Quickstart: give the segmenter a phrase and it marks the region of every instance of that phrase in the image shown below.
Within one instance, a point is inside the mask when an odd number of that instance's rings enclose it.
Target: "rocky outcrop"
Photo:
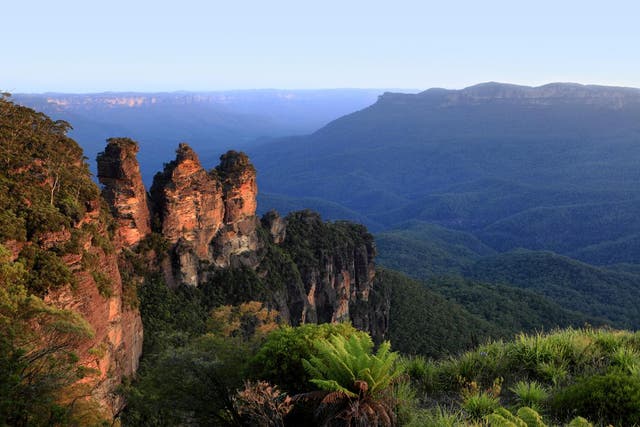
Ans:
[[[262,227],[268,231],[271,239],[272,243],[278,245],[284,242],[286,235],[286,221],[281,217],[277,211],[271,210],[264,215],[261,219]]]
[[[310,211],[297,212],[282,218],[274,211],[265,214],[261,221],[256,217],[257,197],[256,171],[244,153],[230,151],[221,156],[219,166],[209,172],[203,168],[195,152],[186,144],[180,144],[174,161],[167,164],[162,172],[156,174],[151,191],[151,197],[155,230],[168,241],[170,255],[162,268],[170,286],[184,285],[197,286],[204,284],[234,288],[233,284],[219,280],[218,272],[231,268],[247,268],[259,283],[260,295],[243,295],[242,298],[260,299],[280,312],[282,318],[292,324],[351,321],[360,328],[377,332],[376,338],[384,336],[388,320],[384,297],[372,300],[375,250],[373,238],[363,226],[345,222],[324,223],[318,214]],[[113,206],[114,212],[128,212],[133,209]],[[235,302],[239,295],[228,295]]]
[[[373,280],[375,276],[375,267],[374,263],[375,249],[373,238],[364,226],[346,222],[324,223],[317,213],[309,211],[291,213],[286,219],[286,237],[281,245],[290,255],[299,269],[306,293],[308,305],[302,316],[301,322],[321,323],[345,321],[349,320],[366,330],[371,323],[370,314],[361,309],[363,305],[367,305],[373,286]]]
[[[256,214],[257,200],[256,172],[245,153],[230,151],[220,157],[220,164],[216,169],[222,183],[225,209],[224,218],[224,226],[214,242],[214,264],[218,267],[240,266],[257,267],[258,259],[254,256],[259,247],[259,239],[256,231],[259,224]]]
[[[104,152],[99,153],[97,158],[98,178],[103,187],[103,197],[107,200],[117,224],[115,240],[117,245],[127,247],[134,246],[151,232],[149,204],[146,191],[142,181],[140,170],[136,157],[139,148],[137,143],[127,138],[110,138]]]
[[[254,252],[258,249],[257,220],[255,215],[257,190],[255,170],[244,153],[230,152],[222,156],[220,167],[209,172],[203,168],[195,152],[186,144],[180,144],[175,160],[165,166],[164,171],[156,175],[151,190],[154,208],[160,224],[158,230],[172,245],[173,263],[170,281],[175,284],[181,283],[196,286],[203,280],[202,276],[210,267],[219,268],[241,265],[255,267],[258,262]]]

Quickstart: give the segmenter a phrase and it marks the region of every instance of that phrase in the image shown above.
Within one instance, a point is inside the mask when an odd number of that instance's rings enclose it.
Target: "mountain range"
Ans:
[[[640,168],[640,89],[560,84],[532,87],[487,83],[460,90],[431,89],[417,94],[385,93],[370,107],[343,117],[309,135],[272,140],[248,149],[256,165],[261,171],[262,209],[279,208],[282,212],[316,199],[316,209],[330,218],[343,214],[362,221],[374,230],[396,229],[407,221],[417,220],[471,233],[491,248],[502,251],[523,247],[538,250],[550,250],[598,264],[635,263],[640,261],[636,252],[640,198]]]
[[[102,148],[107,138],[121,136],[131,137],[138,141],[142,148],[140,154],[143,180],[150,186],[154,172],[162,168],[163,162],[172,157],[176,141],[188,142],[199,152],[216,159],[221,154],[230,149],[237,149],[254,144],[258,139],[308,133],[343,115],[370,105],[386,89],[279,90],[275,89],[226,91],[145,93],[133,92],[113,92],[89,94],[48,93],[40,94],[14,94],[13,99],[17,102],[43,112],[56,120],[64,120],[74,125],[70,135],[81,144],[88,158],[93,159]]]

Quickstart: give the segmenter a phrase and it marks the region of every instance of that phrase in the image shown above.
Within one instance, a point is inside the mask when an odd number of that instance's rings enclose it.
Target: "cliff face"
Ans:
[[[256,230],[259,224],[256,214],[257,202],[256,172],[245,154],[234,151],[230,151],[221,157],[221,162],[216,170],[222,182],[225,209],[224,218],[224,226],[214,243],[214,262],[217,267],[236,267],[242,265],[254,268],[259,261],[252,255],[258,250],[259,242]]]
[[[151,228],[149,208],[149,203],[136,157],[138,146],[134,141],[124,138],[111,138],[104,151],[97,156],[98,176],[100,183],[104,185],[103,196],[107,201],[117,222],[116,241],[120,246],[130,247],[135,245],[151,232]]]
[[[99,219],[99,210],[87,212],[84,223],[95,227],[98,238],[88,235],[81,240],[82,254],[68,254],[63,257],[64,262],[72,271],[76,282],[74,286],[69,285],[48,292],[44,300],[60,308],[77,311],[88,321],[95,333],[94,337],[82,345],[77,351],[82,365],[95,370],[96,374],[83,380],[91,385],[91,396],[113,416],[122,408],[124,402],[121,395],[116,392],[124,377],[133,375],[137,370],[143,343],[143,327],[139,311],[125,301],[122,281],[118,265],[118,248],[97,244],[98,239],[108,239],[104,224]],[[63,240],[56,245],[65,244]]]
[[[371,304],[375,271],[374,259],[376,254],[373,237],[363,226],[346,222],[328,223],[323,222],[317,213],[309,211],[291,213],[285,220],[286,236],[282,241],[281,245],[290,255],[299,270],[306,294],[307,305],[300,321],[318,323],[345,321],[349,320],[358,328],[370,331],[378,341],[385,337],[388,311],[383,304],[374,308]],[[270,224],[272,238],[277,241],[284,232],[272,213],[264,219],[265,224]]]

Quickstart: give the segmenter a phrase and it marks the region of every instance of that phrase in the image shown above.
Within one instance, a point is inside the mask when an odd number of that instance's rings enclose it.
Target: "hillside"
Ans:
[[[638,268],[636,264],[618,264],[607,268],[595,267],[551,252],[519,251],[496,253],[470,234],[418,222],[411,222],[399,229],[376,233],[379,265],[403,272],[413,278],[424,281],[427,288],[462,306],[468,311],[489,321],[506,334],[522,331],[549,330],[559,326],[572,326],[612,324],[622,327],[636,327],[637,315],[633,301],[637,301]]]
[[[398,229],[381,232],[375,235],[378,252],[378,260],[381,265],[395,270],[402,271],[415,278],[426,279],[435,276],[454,274],[461,274],[465,269],[484,256],[492,255],[496,252],[484,244],[480,240],[468,233],[449,229],[436,225],[417,221],[402,224]]]
[[[484,282],[508,284],[533,291],[547,297],[565,309],[608,320],[617,327],[635,329],[640,325],[640,311],[637,303],[640,299],[640,277],[634,274],[614,272],[603,268],[594,267],[566,257],[547,252],[534,252],[521,250],[484,258],[478,261],[465,272],[467,276]]]
[[[323,199],[363,216],[377,230],[395,228],[405,221],[419,220],[470,233],[494,249],[503,250],[519,247],[556,251],[594,262],[635,262],[630,245],[620,244],[620,239],[637,232],[639,171],[636,166],[640,160],[640,91],[636,89],[568,84],[551,84],[534,88],[494,83],[487,83],[460,90],[431,89],[418,94],[385,94],[372,106],[334,121],[311,135],[274,140],[249,149],[256,166],[264,172],[261,178],[263,192],[273,200],[290,199],[293,207],[299,198]],[[615,252],[604,259],[599,255],[589,255],[595,246],[605,245]],[[326,214],[342,214],[334,208]]]

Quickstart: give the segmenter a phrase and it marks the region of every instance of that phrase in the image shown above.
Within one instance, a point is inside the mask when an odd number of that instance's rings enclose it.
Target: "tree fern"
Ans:
[[[338,335],[334,335],[315,343],[317,354],[308,360],[303,360],[303,365],[312,378],[310,382],[324,391],[316,409],[316,415],[321,425],[325,425],[338,419],[345,420],[346,425],[350,425],[352,421],[358,425],[377,426],[391,426],[395,424],[394,403],[392,398],[391,387],[401,374],[401,368],[395,364],[397,353],[391,352],[389,342],[384,342],[374,354],[371,337],[364,333],[357,333],[348,338]],[[307,393],[296,398],[307,400],[321,397],[313,393]]]

